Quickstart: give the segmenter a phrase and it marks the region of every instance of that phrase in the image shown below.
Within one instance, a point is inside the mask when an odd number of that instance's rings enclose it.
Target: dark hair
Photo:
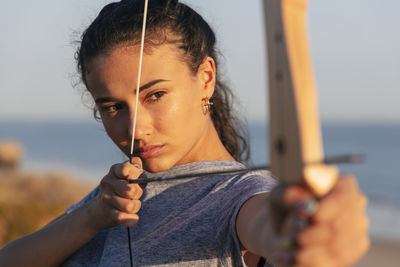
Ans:
[[[146,31],[146,47],[152,47],[166,42],[176,44],[181,50],[185,61],[191,70],[195,74],[206,56],[213,58],[218,69],[218,60],[215,46],[216,40],[214,32],[201,16],[188,6],[175,0],[149,0]],[[140,44],[140,39],[144,6],[144,0],[123,0],[106,5],[92,23],[82,34],[80,45],[76,53],[77,66],[83,82],[86,86],[86,75],[89,61],[101,54],[108,53],[116,48]],[[237,161],[247,161],[249,157],[249,148],[247,142],[247,132],[243,127],[241,122],[234,114],[232,107],[234,99],[232,91],[220,79],[217,72],[216,87],[211,99],[212,105],[210,110],[213,123],[224,146]]]

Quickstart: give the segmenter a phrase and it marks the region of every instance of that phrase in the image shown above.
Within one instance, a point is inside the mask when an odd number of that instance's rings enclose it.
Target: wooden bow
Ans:
[[[317,196],[323,196],[333,187],[336,182],[338,176],[336,167],[323,164],[323,153],[322,140],[317,105],[317,99],[308,45],[306,23],[306,8],[309,0],[263,0],[265,22],[266,26],[269,84],[269,94],[270,118],[269,122],[270,136],[270,169],[273,175],[279,178],[282,182],[290,184],[304,184]]]

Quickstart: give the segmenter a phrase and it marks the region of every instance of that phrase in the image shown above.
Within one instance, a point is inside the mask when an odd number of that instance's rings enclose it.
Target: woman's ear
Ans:
[[[203,97],[211,98],[214,92],[216,81],[216,69],[215,62],[212,57],[207,56],[203,61],[199,67],[197,74],[199,82],[200,82],[201,89],[203,90],[202,94],[202,98]]]

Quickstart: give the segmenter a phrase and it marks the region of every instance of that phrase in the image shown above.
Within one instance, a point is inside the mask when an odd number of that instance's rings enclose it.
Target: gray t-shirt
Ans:
[[[138,224],[130,228],[131,235],[132,259],[134,266],[245,266],[241,254],[239,241],[236,232],[236,219],[239,209],[249,198],[260,193],[269,192],[276,183],[265,170],[240,174],[213,175],[201,178],[170,181],[147,184],[142,197],[142,207],[138,214],[140,219]],[[63,266],[130,266],[127,228],[123,226],[117,226],[102,231],[65,261]],[[245,168],[241,163],[226,161],[205,161],[176,166],[166,171],[154,174],[145,172],[146,177],[174,175]],[[98,191],[98,187],[78,203],[68,208],[68,213],[94,198]]]

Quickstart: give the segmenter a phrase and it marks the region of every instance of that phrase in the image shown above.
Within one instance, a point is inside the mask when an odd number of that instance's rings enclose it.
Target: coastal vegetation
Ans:
[[[83,184],[69,174],[55,171],[47,172],[35,172],[20,168],[20,162],[23,151],[18,143],[12,142],[0,142],[0,247],[13,240],[19,237],[30,233],[42,227],[64,212],[68,206],[78,201],[87,193],[91,190],[91,185]]]

